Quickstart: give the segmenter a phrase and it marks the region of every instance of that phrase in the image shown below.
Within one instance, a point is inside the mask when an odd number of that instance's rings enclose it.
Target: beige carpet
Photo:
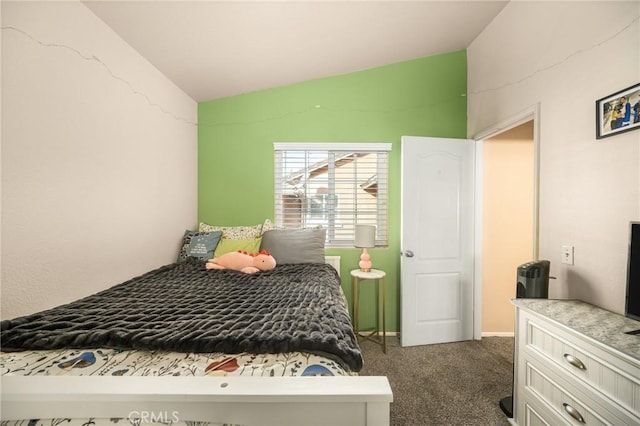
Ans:
[[[510,425],[499,406],[500,399],[511,394],[513,367],[513,337],[488,337],[481,340],[404,348],[400,347],[397,337],[388,338],[387,355],[383,354],[380,346],[367,341],[361,343],[365,365],[360,375],[384,375],[388,377],[394,396],[394,401],[391,405],[391,426],[454,425]]]

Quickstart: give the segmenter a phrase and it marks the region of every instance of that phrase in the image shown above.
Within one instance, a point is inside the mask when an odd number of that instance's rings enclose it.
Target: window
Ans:
[[[370,224],[376,226],[376,246],[388,246],[387,212],[388,208],[388,155],[392,144],[384,143],[275,143],[274,147],[275,153],[275,219],[277,226],[285,228],[295,228],[321,226],[327,229],[327,246],[353,246],[354,242],[355,224]]]

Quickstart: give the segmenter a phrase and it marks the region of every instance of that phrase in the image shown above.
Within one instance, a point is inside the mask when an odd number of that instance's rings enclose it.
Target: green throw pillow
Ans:
[[[261,242],[261,238],[256,238],[245,240],[228,239],[222,238],[214,252],[214,257],[218,257],[226,253],[238,251],[245,251],[248,253],[255,253],[259,252]]]

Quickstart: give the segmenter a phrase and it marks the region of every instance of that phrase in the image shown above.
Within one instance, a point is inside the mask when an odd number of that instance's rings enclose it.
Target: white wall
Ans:
[[[472,136],[539,103],[540,107],[540,258],[551,260],[551,274],[559,279],[550,283],[550,297],[580,299],[620,313],[624,312],[628,231],[629,221],[640,219],[640,129],[601,140],[595,140],[595,100],[640,82],[640,37],[639,28],[640,2],[511,2],[468,48],[468,134]],[[575,245],[575,266],[561,265],[561,245]]]
[[[4,319],[37,311],[90,294],[174,260],[184,229],[195,227],[197,220],[197,104],[119,37],[80,2],[2,2],[2,253],[1,314]]]

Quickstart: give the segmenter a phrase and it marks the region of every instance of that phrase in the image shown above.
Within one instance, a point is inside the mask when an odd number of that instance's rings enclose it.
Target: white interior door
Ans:
[[[407,346],[467,340],[473,339],[473,283],[474,261],[474,188],[475,142],[469,140],[417,137],[402,137],[402,222],[401,293],[401,345]]]

